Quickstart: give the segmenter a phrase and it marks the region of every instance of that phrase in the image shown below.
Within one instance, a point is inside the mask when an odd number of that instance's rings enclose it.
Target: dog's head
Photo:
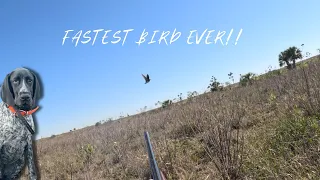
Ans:
[[[33,72],[28,69],[24,68],[17,68],[5,77],[4,81],[1,87],[1,97],[3,101],[4,102],[11,106],[14,106],[21,110],[25,110],[26,111],[33,109],[36,105],[36,101],[40,98],[40,87],[39,82],[37,77]]]

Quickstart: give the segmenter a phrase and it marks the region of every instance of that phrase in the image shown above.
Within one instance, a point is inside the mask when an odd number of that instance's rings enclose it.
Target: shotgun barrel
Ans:
[[[147,149],[149,160],[151,171],[152,172],[153,180],[162,180],[159,168],[158,167],[156,160],[154,156],[153,149],[152,151],[152,146],[150,140],[149,134],[148,132],[144,132],[145,141],[146,143]]]

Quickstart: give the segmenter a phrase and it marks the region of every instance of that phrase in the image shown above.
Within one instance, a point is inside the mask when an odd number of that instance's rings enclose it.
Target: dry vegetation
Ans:
[[[320,123],[319,119],[320,105],[320,56],[316,56],[307,64],[303,63],[297,64],[297,69],[288,71],[283,69],[270,72],[255,79],[251,86],[235,86],[214,92],[206,93],[166,107],[113,121],[40,140],[36,142],[39,170],[43,180],[91,179],[96,180],[117,179],[121,180],[130,179],[146,179],[150,178],[149,166],[143,136],[143,131],[149,131],[152,143],[159,166],[168,179],[193,179],[197,180],[228,179],[316,179],[320,177]]]

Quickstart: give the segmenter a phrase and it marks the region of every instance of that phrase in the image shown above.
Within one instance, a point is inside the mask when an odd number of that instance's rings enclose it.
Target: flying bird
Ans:
[[[147,74],[146,76],[142,74],[142,75],[145,80],[145,84],[149,83],[150,81],[149,75]]]

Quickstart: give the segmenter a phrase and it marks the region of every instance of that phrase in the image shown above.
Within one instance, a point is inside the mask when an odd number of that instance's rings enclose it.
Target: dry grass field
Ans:
[[[150,179],[149,165],[144,140],[143,131],[149,131],[152,143],[159,166],[168,179],[197,180],[234,179],[319,179],[320,173],[320,56],[314,56],[308,63],[300,62],[296,69],[290,71],[283,69],[270,72],[255,79],[252,85],[226,87],[220,91],[202,94],[168,106],[136,115],[70,132],[36,141],[36,147],[38,162],[38,167],[42,180],[105,180],[112,179],[123,180]]]

